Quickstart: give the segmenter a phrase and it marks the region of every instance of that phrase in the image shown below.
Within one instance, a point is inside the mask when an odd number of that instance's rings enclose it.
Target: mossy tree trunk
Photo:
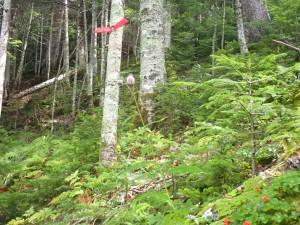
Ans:
[[[112,32],[109,37],[109,43],[107,57],[107,64],[105,89],[102,124],[101,137],[100,156],[100,160],[103,164],[108,165],[112,165],[116,159],[115,150],[117,143],[117,125],[118,119],[119,97],[119,85],[117,84],[117,80],[120,79],[120,75],[121,57],[122,49],[123,27],[117,30]],[[119,21],[124,17],[123,4],[123,0],[112,0],[111,5],[110,20],[110,24],[112,25]]]
[[[164,83],[165,69],[164,27],[163,20],[164,15],[163,10],[163,0],[141,0],[140,3],[141,36],[141,64],[140,73],[141,79],[140,96],[140,100],[142,109],[142,113],[149,123],[153,122],[154,110],[154,100],[155,90],[158,83]]]

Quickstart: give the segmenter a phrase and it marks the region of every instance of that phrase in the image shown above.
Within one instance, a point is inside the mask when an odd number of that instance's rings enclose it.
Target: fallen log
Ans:
[[[289,48],[298,52],[300,52],[300,48],[298,48],[294,46],[289,44],[282,41],[274,40],[272,40],[272,42],[285,46]]]
[[[12,97],[15,99],[21,98],[25,96],[35,92],[39,90],[49,86],[55,82],[56,81],[60,81],[64,79],[73,75],[74,73],[74,71],[70,71],[68,75],[64,74],[62,74],[57,77],[52,78],[44,82],[34,86],[22,91],[17,94],[16,94]]]

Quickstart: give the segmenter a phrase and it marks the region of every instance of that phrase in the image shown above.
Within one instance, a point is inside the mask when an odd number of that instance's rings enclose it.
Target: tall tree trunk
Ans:
[[[164,37],[163,12],[163,0],[141,0],[140,7],[141,29],[141,66],[140,70],[141,76],[140,99],[142,110],[143,117],[146,118],[147,122],[149,123],[153,122],[154,110],[154,101],[155,89],[158,83],[164,83],[165,69]]]
[[[40,28],[41,26],[40,35],[40,47],[39,52],[38,67],[38,71],[37,76],[40,77],[41,67],[42,63],[43,49],[43,43],[44,27],[44,20],[43,16],[41,16],[40,21]]]
[[[64,30],[65,34],[64,49],[64,68],[65,74],[69,75],[69,30],[69,19],[68,0],[65,0],[64,5],[65,3],[65,8],[64,15],[65,13]],[[66,79],[69,81],[69,78]]]
[[[18,32],[19,27],[16,25],[19,24],[20,18],[20,4],[14,4],[14,7],[12,9],[13,14],[12,19],[12,24],[14,24],[14,25],[12,29],[12,38],[13,40],[17,40],[18,38]],[[11,79],[15,81],[17,68],[17,64],[16,60],[13,60],[12,67]],[[18,47],[17,46],[13,46],[13,50],[12,51],[14,56],[17,57],[18,49]]]
[[[93,48],[91,48],[92,57],[93,62],[92,67],[93,65],[93,70],[94,76],[97,72],[98,68],[97,56],[98,52],[97,47],[97,33],[92,33],[91,38],[91,46],[93,46]],[[97,28],[97,11],[98,9],[97,0],[93,0],[92,5],[92,31]]]
[[[107,68],[106,75],[107,73],[106,81],[104,103],[101,136],[100,157],[100,161],[107,165],[111,165],[116,159],[115,153],[115,149],[117,144],[117,125],[118,119],[119,97],[119,85],[117,84],[117,80],[120,79],[120,71],[121,61],[122,47],[123,27],[117,30],[112,32],[109,37],[109,42],[107,58]],[[119,21],[124,17],[123,2],[122,0],[112,0],[111,7],[110,24],[114,24]]]
[[[33,17],[34,7],[34,3],[31,4],[31,9],[30,16],[27,28],[24,39],[24,41],[22,49],[21,57],[17,73],[15,83],[15,87],[19,89],[21,83],[23,71],[24,65],[25,56],[28,43],[28,40],[30,32]]]
[[[87,34],[88,30],[87,25],[87,19],[86,10],[87,12],[86,5],[86,0],[83,0],[83,11],[84,29],[84,41],[85,59],[86,72],[87,82],[87,92],[89,97],[91,92],[92,94],[92,78],[90,72],[89,58],[88,51],[88,39]]]
[[[96,67],[97,61],[97,50],[96,52],[97,44],[97,34],[92,32],[91,33],[90,53],[90,55],[89,59],[90,59],[89,63],[90,63],[89,67],[88,80],[88,101],[89,107],[93,107],[93,81],[94,75],[97,71],[97,65]],[[97,9],[96,0],[93,0],[92,5],[92,25],[91,27],[93,32],[96,28],[97,24],[97,18],[96,11]]]
[[[80,35],[80,3],[78,3],[77,20],[77,26],[76,43],[76,50],[75,55],[76,53],[75,60],[75,71],[73,85],[72,105],[72,117],[75,118],[76,112],[76,104],[77,86],[77,82],[78,68],[79,56],[79,52],[80,38],[81,38]]]
[[[107,54],[107,33],[102,33],[101,36],[101,57],[100,76],[100,98],[99,105],[102,106],[103,106],[104,102],[105,82],[106,78],[106,74]],[[109,1],[107,0],[103,0],[102,7],[101,27],[106,27],[108,23],[108,13]]]
[[[270,17],[266,5],[260,0],[241,0],[242,4],[243,22],[244,20],[245,26],[245,35],[247,43],[255,42],[259,40],[262,36],[264,34],[264,30],[259,28],[255,23],[258,22],[262,22],[266,23],[270,21]]]
[[[62,22],[64,21],[63,17],[64,13],[63,7],[64,3],[64,0],[58,0],[60,1],[56,1],[56,4],[53,10],[52,23],[51,27],[50,42],[51,40],[48,50],[47,54],[46,63],[50,61],[50,65],[51,69],[56,69],[59,62],[59,60],[61,51],[61,47],[62,27]],[[48,58],[50,55],[50,59]]]
[[[221,49],[224,49],[225,37],[225,30],[226,14],[226,0],[223,0],[222,13],[222,32],[221,45]]]
[[[11,10],[11,0],[5,0],[3,6],[3,13],[1,29],[0,40],[0,88],[0,118],[1,116],[3,97],[4,84],[5,76],[5,72],[7,56],[7,48],[9,33],[10,12]]]
[[[163,11],[163,15],[164,33],[164,44],[165,48],[169,48],[171,44],[171,3],[167,0],[163,0],[164,7]]]
[[[247,53],[248,51],[248,49],[245,34],[243,18],[242,11],[242,4],[241,0],[235,0],[235,11],[237,22],[238,42],[239,40],[240,49],[241,53]]]
[[[215,0],[214,7],[213,5],[214,17],[214,28],[212,40],[212,55],[214,55],[216,51],[217,34],[218,17],[217,10],[217,0]],[[215,58],[216,57],[212,56],[212,67],[216,66],[215,65]],[[212,70],[212,74],[214,77],[214,70]]]

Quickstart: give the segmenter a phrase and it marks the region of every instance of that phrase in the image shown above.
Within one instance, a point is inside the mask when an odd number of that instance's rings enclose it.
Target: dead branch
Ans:
[[[276,40],[272,40],[272,42],[285,46],[289,48],[298,52],[300,52],[300,48],[298,48],[287,43],[280,41]]]
[[[34,86],[22,91],[17,94],[14,95],[13,98],[16,99],[23,97],[30,94],[38,91],[39,90],[49,86],[55,82],[56,81],[60,81],[68,77],[73,75],[74,73],[74,71],[70,71],[70,73],[68,75],[64,74],[62,74],[57,77],[55,77],[44,82]]]

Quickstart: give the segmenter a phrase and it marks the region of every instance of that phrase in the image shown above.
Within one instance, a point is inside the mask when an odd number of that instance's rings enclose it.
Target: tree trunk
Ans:
[[[105,82],[106,78],[106,74],[107,54],[107,33],[102,33],[101,36],[101,59],[100,78],[100,98],[99,105],[102,106],[103,106],[104,102]],[[108,0],[103,0],[102,8],[101,27],[107,27],[108,21],[108,8],[109,4]]]
[[[88,96],[91,96],[92,90],[92,77],[90,73],[89,57],[88,52],[88,39],[87,34],[88,30],[87,25],[86,4],[86,0],[83,0],[83,11],[84,29],[84,41],[85,59],[86,72],[87,82],[87,90]]]
[[[141,66],[140,70],[141,76],[140,99],[142,110],[143,117],[146,118],[147,122],[149,123],[153,122],[154,110],[154,101],[155,89],[158,83],[164,83],[165,69],[164,37],[163,12],[163,4],[162,0],[141,0],[140,7],[141,29]]]
[[[89,67],[88,82],[88,95],[89,107],[92,108],[93,106],[93,81],[94,75],[97,71],[97,50],[96,52],[97,44],[97,33],[95,33],[91,32],[90,54],[89,60],[90,59],[89,63],[90,63]],[[93,0],[92,5],[92,24],[91,29],[93,32],[96,28],[97,24],[97,17],[96,13],[97,7],[96,0]]]
[[[68,4],[68,0],[65,0],[64,2],[65,6],[65,10],[64,12],[65,16],[64,25],[65,38],[64,43],[64,68],[65,74],[68,74],[69,72],[69,31],[68,33],[69,27],[69,20]],[[69,82],[68,78],[67,79]]]
[[[76,43],[76,50],[75,55],[76,53],[75,60],[75,71],[73,85],[72,103],[72,117],[75,118],[76,112],[76,104],[77,86],[77,79],[78,71],[79,53],[80,38],[80,3],[78,4],[77,19],[77,26]]]
[[[225,37],[225,28],[226,12],[226,0],[223,0],[222,13],[222,32],[221,45],[221,49],[224,49]]]
[[[19,89],[20,87],[21,82],[22,78],[23,71],[24,65],[25,56],[28,43],[28,40],[30,32],[33,16],[34,9],[34,5],[32,2],[31,7],[31,11],[29,20],[28,25],[24,39],[24,41],[22,49],[21,57],[17,73],[14,87]]]
[[[46,62],[50,61],[50,67],[53,69],[57,68],[59,61],[61,50],[61,46],[62,28],[63,16],[64,12],[63,8],[64,0],[58,0],[60,1],[56,1],[56,4],[53,10],[52,24],[51,28],[50,40],[51,40],[47,54]],[[51,57],[50,59],[47,57]]]
[[[100,158],[105,165],[111,165],[116,159],[115,153],[115,149],[117,144],[117,126],[118,118],[119,96],[119,85],[117,84],[117,80],[120,79],[120,73],[121,59],[122,47],[123,27],[117,30],[112,32],[109,37],[109,42],[107,58],[107,64],[105,92],[103,112],[102,126],[101,135]],[[123,0],[112,0],[111,4],[111,8],[110,25],[114,24],[119,21],[124,17],[123,4]]]
[[[217,0],[215,0],[214,7],[213,5],[214,17],[214,28],[212,40],[212,55],[214,55],[216,51],[217,34],[218,17],[217,10]],[[216,66],[215,65],[215,58],[216,57],[212,56],[212,67]],[[212,70],[212,74],[214,77],[214,70]]]
[[[38,69],[37,76],[40,77],[41,67],[42,62],[43,50],[43,43],[44,27],[44,20],[43,16],[41,16],[40,21],[41,28],[40,35],[40,45],[39,54],[38,65]]]
[[[10,12],[11,10],[11,0],[5,0],[3,6],[3,12],[1,29],[0,40],[0,88],[0,118],[1,116],[3,97],[4,84],[5,76],[5,72],[7,56],[7,49],[9,33]]]
[[[262,36],[264,34],[264,30],[258,28],[256,24],[254,24],[258,22],[262,22],[266,23],[270,21],[270,17],[266,6],[264,3],[261,3],[261,0],[241,0],[242,4],[242,8],[243,18],[245,25],[245,35],[247,43],[255,42],[259,40]]]
[[[164,44],[165,48],[169,48],[171,44],[171,3],[167,0],[163,0],[164,7],[163,12],[163,16],[164,34]]]
[[[241,0],[235,0],[235,11],[237,22],[238,42],[239,40],[240,49],[241,53],[247,53],[248,51],[248,49],[245,34],[243,18],[242,11],[242,4]]]

